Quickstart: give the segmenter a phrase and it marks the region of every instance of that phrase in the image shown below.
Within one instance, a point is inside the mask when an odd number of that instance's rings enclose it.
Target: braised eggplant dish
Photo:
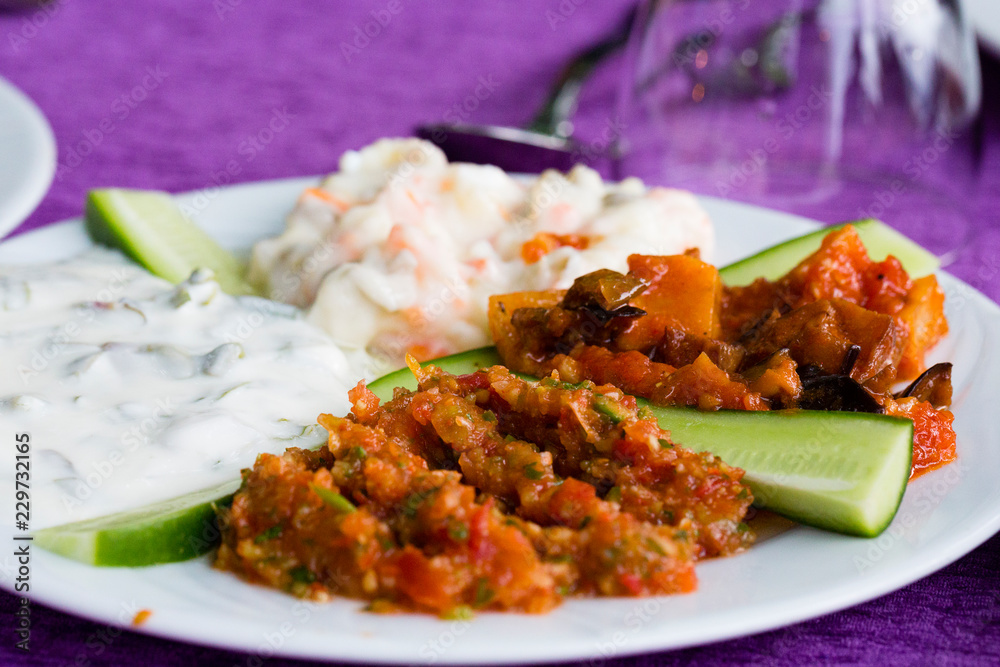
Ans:
[[[908,418],[914,421],[913,477],[955,459],[955,435],[952,429],[950,363],[925,368],[925,353],[947,333],[943,293],[934,275],[912,280],[894,256],[874,263],[850,225],[826,235],[821,248],[773,283],[762,278],[745,287],[725,287],[717,269],[691,254],[668,256],[631,255],[627,275],[604,269],[581,277],[567,291],[524,292],[491,297],[489,314],[492,336],[505,364],[514,371],[542,377],[556,370],[563,381],[609,383],[659,405],[687,405],[705,409],[766,410],[786,408],[872,412]],[[893,394],[893,384],[914,380],[904,391]]]

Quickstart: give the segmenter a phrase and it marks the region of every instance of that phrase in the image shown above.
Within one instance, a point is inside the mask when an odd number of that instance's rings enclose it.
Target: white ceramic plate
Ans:
[[[106,624],[128,623],[140,608],[153,611],[140,631],[168,638],[271,655],[399,664],[537,662],[610,657],[695,645],[768,630],[857,604],[904,586],[956,560],[1000,529],[1000,486],[995,481],[1000,465],[1000,424],[995,415],[996,378],[1000,372],[1000,309],[979,293],[949,275],[942,275],[953,334],[935,351],[933,360],[951,359],[955,364],[955,407],[960,460],[911,484],[895,522],[879,539],[863,540],[796,526],[738,556],[699,564],[699,590],[691,595],[642,599],[574,600],[543,616],[485,613],[466,623],[416,615],[374,615],[360,612],[360,603],[342,600],[325,605],[309,605],[278,592],[244,584],[231,575],[211,569],[208,559],[142,569],[95,569],[36,550],[31,558],[31,594],[37,601]],[[245,248],[253,239],[279,230],[284,214],[311,179],[249,185],[180,198],[200,212],[199,221],[225,245]],[[739,204],[706,198],[703,202],[717,223],[720,247],[715,260],[722,264],[816,226],[807,220]],[[90,245],[79,222],[67,222],[0,244],[0,262],[28,262],[67,256]],[[8,555],[0,568],[3,588],[12,589],[17,566]],[[3,424],[0,438],[9,443],[17,424]],[[11,545],[11,527],[0,527],[0,544]]]
[[[7,81],[0,77],[0,239],[12,230],[26,218],[35,208],[49,188],[56,168],[56,145],[53,133],[43,114],[32,101]]]
[[[1000,2],[996,0],[964,0],[965,8],[971,19],[973,25],[981,40],[990,47],[995,54],[1000,54]]]

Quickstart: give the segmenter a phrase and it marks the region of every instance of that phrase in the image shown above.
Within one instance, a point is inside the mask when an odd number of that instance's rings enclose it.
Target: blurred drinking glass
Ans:
[[[981,94],[979,62],[973,34],[958,0],[647,0],[642,3],[627,52],[629,77],[622,89],[619,112],[625,121],[623,175],[639,175],[653,182],[796,213],[827,223],[869,217],[880,218],[934,251],[947,265],[969,244],[972,232],[968,207],[978,180],[978,118]]]

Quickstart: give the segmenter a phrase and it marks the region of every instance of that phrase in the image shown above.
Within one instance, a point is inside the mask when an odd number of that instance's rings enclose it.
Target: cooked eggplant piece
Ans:
[[[605,309],[595,305],[588,305],[580,309],[590,315],[600,326],[604,326],[609,322],[617,318],[632,318],[646,315],[646,311],[636,307],[626,305],[610,310]]]
[[[679,367],[692,363],[701,353],[705,353],[713,363],[723,370],[729,372],[737,371],[746,352],[742,345],[731,343],[705,336],[688,333],[678,329],[666,329],[662,338],[649,354],[651,360]]]
[[[787,349],[782,349],[775,353],[767,360],[745,371],[742,375],[749,384],[750,389],[759,393],[771,403],[772,408],[777,409],[796,406],[802,391],[802,381],[799,375],[798,368]]]
[[[802,380],[802,392],[798,400],[798,407],[807,410],[817,410],[859,412],[882,414],[886,411],[863,386],[848,375],[822,375]]]
[[[741,333],[737,339],[738,344],[748,345],[756,341],[761,334],[766,331],[785,314],[791,310],[787,306],[783,311],[778,308],[773,308],[767,311],[755,320]]]
[[[951,378],[952,364],[948,362],[943,362],[934,365],[927,370],[902,391],[895,395],[895,398],[913,397],[921,401],[930,402],[936,410],[950,406],[952,399],[952,385]]]
[[[886,411],[863,386],[851,377],[852,372],[862,349],[859,345],[852,345],[845,354],[840,367],[840,373],[828,374],[821,367],[814,365],[805,365],[796,369],[802,384],[802,392],[798,400],[798,407],[802,409],[859,412],[882,414]]]
[[[793,310],[767,326],[754,341],[747,345],[747,356],[743,363],[744,367],[756,365],[779,349],[787,348],[798,364],[819,366],[827,376],[839,374],[849,354],[857,356],[850,360],[851,368],[849,376],[861,383],[872,381],[887,369],[891,369],[897,349],[897,335],[891,316],[870,311],[847,301],[833,299],[816,301]],[[850,353],[853,346],[859,346],[859,352]]]
[[[558,354],[568,354],[579,344],[609,346],[630,318],[646,315],[644,310],[628,305],[608,311],[593,304],[574,309],[568,309],[558,306],[548,308],[534,307],[518,308],[511,315],[511,324],[518,332],[520,345],[526,354],[537,359],[543,359]]]
[[[628,300],[646,290],[646,285],[637,278],[607,269],[600,269],[576,279],[563,298],[561,306],[567,309],[585,309],[615,312],[628,305]]]
[[[840,375],[845,375],[850,376],[856,364],[861,351],[861,346],[856,344],[851,346],[845,354],[840,370]]]

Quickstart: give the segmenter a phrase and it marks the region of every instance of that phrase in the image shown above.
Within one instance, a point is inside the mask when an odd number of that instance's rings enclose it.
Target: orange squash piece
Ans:
[[[667,328],[679,329],[685,332],[718,339],[721,333],[720,316],[723,285],[717,268],[690,255],[655,256],[633,255],[628,258],[629,272],[648,285],[645,291],[632,299],[630,303],[646,311],[649,315],[636,321],[638,325],[623,334],[626,341],[632,337],[657,342]],[[641,345],[632,346],[629,342],[619,341],[619,346],[625,349],[640,349]]]

